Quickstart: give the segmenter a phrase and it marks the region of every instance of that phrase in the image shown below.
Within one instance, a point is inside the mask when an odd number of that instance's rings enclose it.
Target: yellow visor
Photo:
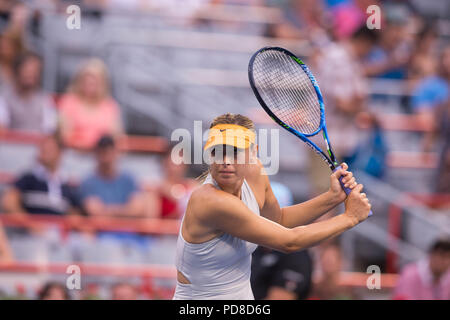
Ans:
[[[228,145],[236,147],[242,149],[247,149],[253,143],[255,143],[255,133],[251,130],[239,125],[231,124],[219,124],[210,129],[208,139],[204,147],[204,151],[205,150],[214,146],[219,145]]]

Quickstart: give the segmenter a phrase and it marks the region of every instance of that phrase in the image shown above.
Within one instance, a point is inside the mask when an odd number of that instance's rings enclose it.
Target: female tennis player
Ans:
[[[268,177],[264,173],[262,164],[256,157],[257,150],[253,122],[245,116],[234,114],[226,114],[215,118],[210,127],[210,134],[204,148],[216,159],[211,163],[204,183],[192,193],[181,225],[176,251],[177,285],[173,299],[189,300],[198,299],[254,300],[250,283],[251,255],[258,245],[289,253],[312,246],[323,240],[336,236],[353,227],[368,217],[371,206],[365,194],[361,193],[363,186],[356,183],[355,179],[345,163],[342,168],[331,175],[330,187],[328,191],[308,201],[281,209],[272,191]],[[308,224],[344,201],[345,199],[345,212],[328,220]],[[338,182],[339,176],[343,176],[344,185],[352,190],[348,198]],[[236,160],[245,157],[244,164]]]

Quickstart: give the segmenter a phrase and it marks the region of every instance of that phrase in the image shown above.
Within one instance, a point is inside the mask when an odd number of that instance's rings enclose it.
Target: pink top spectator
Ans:
[[[422,300],[450,300],[450,270],[441,277],[438,283],[433,283],[433,277],[430,269],[428,260],[423,260],[406,266],[401,274],[394,292],[393,299]]]
[[[119,132],[120,124],[120,114],[118,104],[111,98],[106,98],[96,105],[92,107],[88,106],[76,95],[70,93],[63,96],[60,101],[60,114],[66,130],[64,130],[64,141],[68,146],[77,148],[88,149],[92,148],[101,136],[105,134],[115,134]]]
[[[332,12],[332,17],[334,17],[334,23],[333,30],[335,35],[337,39],[344,39],[348,38],[359,28],[364,24],[366,17],[365,13],[361,11],[358,7],[353,4],[349,4],[338,5]]]

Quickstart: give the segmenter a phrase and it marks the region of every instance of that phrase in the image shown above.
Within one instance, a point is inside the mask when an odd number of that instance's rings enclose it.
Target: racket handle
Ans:
[[[349,195],[352,190],[352,189],[345,187],[343,182],[342,179],[343,181],[343,176],[340,176],[339,181],[341,185],[342,188],[347,195]],[[338,170],[343,168],[340,166],[336,167],[333,171],[333,173]],[[369,213],[369,218],[373,214],[371,210]]]

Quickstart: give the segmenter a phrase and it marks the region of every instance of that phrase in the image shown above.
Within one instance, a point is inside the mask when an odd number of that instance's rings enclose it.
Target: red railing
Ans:
[[[103,217],[66,216],[65,217],[50,215],[31,215],[18,219],[16,215],[12,214],[0,214],[0,220],[5,226],[16,227],[27,227],[32,223],[38,224],[42,226],[56,225],[60,227],[62,232],[72,229],[76,229],[81,226],[92,231],[107,231],[130,232],[145,234],[168,234],[177,235],[180,225],[180,221],[173,219],[139,218],[125,218]]]
[[[446,208],[450,208],[450,194],[428,194],[408,193],[393,203],[391,203],[388,212],[388,232],[396,238],[400,238],[402,233],[403,208],[411,205],[406,198],[409,197],[419,201],[425,205],[433,209]],[[393,273],[397,272],[398,258],[395,248],[395,242],[389,243],[389,248],[386,254],[386,272]]]
[[[158,278],[175,279],[176,275],[176,270],[173,266],[161,265],[139,265],[135,266],[127,265],[117,265],[93,263],[79,263],[75,262],[67,263],[50,263],[42,264],[38,263],[16,262],[10,263],[0,263],[0,272],[38,274],[42,273],[59,274],[65,274],[69,265],[75,264],[79,266],[83,275],[99,276],[140,277],[146,281],[153,278]],[[180,225],[180,221],[176,220],[147,219],[106,218],[88,217],[80,217],[76,224],[81,222],[84,227],[89,226],[91,230],[102,231],[124,231],[158,235],[167,234],[177,235]],[[39,223],[44,226],[52,226],[56,225],[60,226],[62,231],[70,230],[73,226],[73,221],[71,217],[64,217],[44,215],[36,215],[30,216],[19,222],[11,214],[0,214],[0,219],[4,226],[21,226],[25,227],[29,226],[29,222]],[[352,287],[366,287],[369,274],[353,272],[351,273],[342,273],[339,281],[341,286]],[[394,287],[397,277],[395,274],[381,274],[381,281],[383,288],[390,289]]]
[[[129,278],[134,277],[147,278],[176,279],[176,271],[175,267],[167,265],[147,265],[143,266],[117,265],[93,263],[79,263],[75,262],[67,263],[49,263],[45,264],[20,262],[16,263],[0,263],[0,273],[46,274],[44,273],[55,274],[67,274],[68,267],[71,265],[77,265],[80,269],[81,275],[88,276],[112,276]],[[370,274],[355,272],[341,272],[339,280],[339,285],[346,287],[365,288]],[[385,273],[380,275],[380,282],[383,289],[391,289],[395,287],[398,276],[397,274],[391,274]]]
[[[166,138],[157,136],[143,136],[125,135],[120,138],[118,143],[120,150],[127,152],[138,152],[159,153],[166,152],[168,145],[168,141]],[[42,139],[43,135],[41,134],[31,133],[14,130],[0,131],[0,141],[19,144],[37,144]]]
[[[67,274],[68,267],[72,265],[77,265],[80,269],[81,275],[96,276],[136,277],[146,277],[170,279],[175,279],[176,275],[176,271],[175,267],[166,265],[158,265],[154,264],[142,266],[120,265],[116,265],[96,263],[80,263],[76,262],[64,263],[49,263],[43,264],[39,263],[19,262],[12,263],[0,263],[0,272],[8,272],[34,274],[50,273],[51,274]]]

